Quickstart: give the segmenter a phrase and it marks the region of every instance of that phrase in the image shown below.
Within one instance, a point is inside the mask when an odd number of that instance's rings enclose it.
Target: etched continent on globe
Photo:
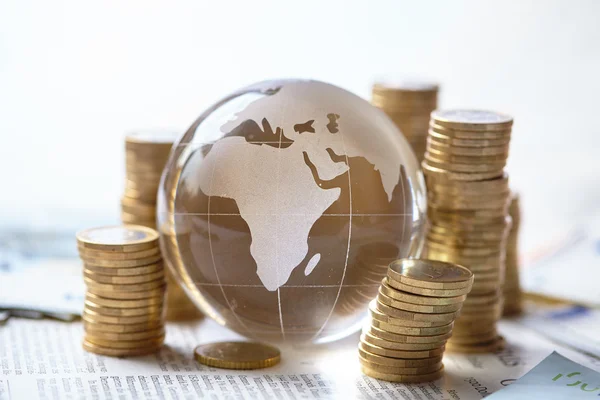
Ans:
[[[416,161],[408,145],[387,117],[361,99],[332,85],[307,81],[284,81],[257,85],[239,93],[245,99],[230,107],[229,113],[199,121],[193,135],[186,134],[181,144],[180,172],[172,209],[178,255],[181,259],[178,275],[211,306],[227,317],[225,322],[242,333],[252,336],[314,340],[330,335],[341,326],[359,322],[369,300],[375,295],[387,263],[395,258],[408,255],[411,239],[420,233],[424,195]]]

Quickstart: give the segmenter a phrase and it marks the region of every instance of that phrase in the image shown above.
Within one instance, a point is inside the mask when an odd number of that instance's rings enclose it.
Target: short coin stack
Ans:
[[[411,145],[419,161],[422,161],[425,151],[429,121],[431,112],[437,108],[438,86],[435,84],[414,82],[392,83],[381,83],[374,84],[372,91],[372,104],[382,109],[394,122],[405,136]]]
[[[142,226],[126,225],[87,229],[76,234],[80,256],[84,264],[84,280],[87,287],[83,315],[85,334],[83,345],[84,349],[94,353],[111,356],[130,356],[147,354],[159,351],[165,338],[163,306],[165,302],[166,284],[164,267],[158,244],[158,235],[156,231]]]
[[[504,304],[503,315],[508,316],[519,315],[522,311],[523,298],[519,278],[518,237],[520,222],[520,215],[519,196],[514,194],[511,199],[509,210],[509,214],[512,220],[512,225],[509,232],[506,250],[506,277],[503,290],[504,296]]]
[[[130,224],[136,224],[156,228],[156,204],[157,194],[162,172],[168,160],[171,148],[176,137],[175,133],[167,132],[141,132],[128,135],[125,140],[126,168],[126,184],[124,194],[121,200],[122,211],[121,216],[123,223]]]
[[[122,221],[126,224],[137,224],[156,229],[156,212],[157,194],[162,172],[168,160],[171,148],[178,136],[176,132],[166,131],[142,131],[126,136],[125,142],[126,162],[126,185],[124,195],[121,201],[122,209]],[[190,301],[185,293],[167,270],[167,279],[169,289],[167,293],[167,320],[187,320],[201,317],[200,313],[194,304]]]
[[[369,328],[362,333],[359,346],[359,358],[363,373],[374,378],[397,382],[423,382],[435,380],[441,377],[443,373],[442,360],[446,342],[452,335],[453,325],[473,284],[473,275],[468,269],[454,264],[428,260],[403,259],[394,261],[389,265],[387,275],[383,280],[377,298],[370,303],[371,322]]]
[[[454,334],[447,347],[451,351],[476,353],[494,351],[503,347],[505,341],[496,333],[496,323],[502,313],[502,286],[504,282],[506,239],[510,225],[508,210],[510,195],[507,176],[504,171],[508,155],[512,123],[512,118],[492,112],[472,110],[434,111],[432,115],[425,159],[422,164],[428,191],[428,215],[430,223],[426,245],[428,258],[456,263],[470,269],[475,274],[475,282],[472,290],[455,325]]]

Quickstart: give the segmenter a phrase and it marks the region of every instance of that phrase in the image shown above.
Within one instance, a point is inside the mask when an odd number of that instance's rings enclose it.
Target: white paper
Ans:
[[[398,399],[479,399],[506,386],[522,375],[555,350],[578,362],[594,368],[594,359],[568,349],[553,344],[533,331],[514,322],[503,321],[500,329],[510,345],[500,354],[472,355],[445,355],[445,377],[436,382],[404,385],[374,380],[361,374],[357,357],[358,334],[339,342],[314,348],[294,348],[282,347],[282,362],[277,366],[259,371],[238,371],[210,368],[196,363],[192,357],[194,347],[201,343],[242,338],[208,320],[192,324],[169,324],[167,332],[167,346],[157,355],[125,359],[100,356],[84,352],[81,347],[82,327],[80,323],[65,323],[47,320],[37,321],[12,319],[0,328],[0,400],[31,399],[177,399],[217,398],[295,399],[332,398],[350,399],[359,398]]]
[[[524,400],[535,399],[556,400],[571,399],[569,400],[588,399],[599,396],[600,391],[600,374],[596,371],[585,367],[572,361],[558,353],[554,352],[538,365],[518,380],[505,389],[493,394],[490,398],[494,400]]]

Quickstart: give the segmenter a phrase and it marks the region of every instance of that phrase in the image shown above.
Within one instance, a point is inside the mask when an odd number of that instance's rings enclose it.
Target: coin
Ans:
[[[449,135],[445,135],[441,133],[434,130],[429,130],[429,136],[435,139],[437,142],[446,144],[451,146],[468,147],[474,147],[505,146],[509,144],[510,140],[510,136],[506,136],[506,137],[489,139],[480,137],[475,139],[473,138],[457,138]]]
[[[162,344],[152,347],[141,348],[125,349],[118,349],[110,348],[99,346],[84,339],[82,343],[84,350],[97,354],[116,357],[135,356],[140,356],[154,353],[160,350],[162,346]]]
[[[453,335],[452,339],[452,343],[456,345],[472,345],[480,343],[486,343],[491,341],[497,337],[496,327],[492,326],[491,330],[483,332],[475,332],[467,334],[457,334]]]
[[[361,336],[361,341],[368,343],[372,345],[392,350],[412,351],[431,350],[437,349],[445,345],[446,341],[434,343],[409,344],[397,342],[392,341],[377,337],[369,331],[365,331]]]
[[[210,366],[220,368],[245,370],[265,368],[273,366],[280,362],[280,352],[277,348],[262,343],[250,342],[215,342],[197,346],[194,351],[194,357],[197,362]]]
[[[420,305],[408,303],[402,301],[396,300],[384,294],[380,288],[378,296],[378,301],[381,303],[400,310],[411,311],[411,312],[429,314],[436,314],[449,313],[456,312],[461,309],[462,303],[453,304],[447,305]]]
[[[158,329],[164,329],[163,326],[162,320],[157,320],[136,324],[116,324],[100,323],[89,320],[88,316],[82,317],[84,328],[87,330],[111,333],[133,333],[150,331],[154,331]]]
[[[369,328],[370,333],[380,338],[399,343],[413,344],[434,343],[439,343],[448,340],[452,335],[451,331],[443,334],[424,336],[413,336],[400,333],[395,333],[397,326],[381,322],[373,319]]]
[[[364,366],[361,366],[361,371],[366,375],[373,378],[392,382],[407,383],[416,383],[434,381],[441,378],[443,375],[443,366],[437,371],[432,373],[419,375],[408,375],[392,374],[379,372]]]
[[[372,326],[384,331],[397,334],[404,335],[408,338],[406,343],[429,343],[438,341],[442,341],[447,339],[441,338],[437,338],[437,336],[444,336],[452,332],[453,324],[452,323],[438,327],[420,328],[410,327],[404,327],[400,325],[393,324],[373,318],[371,322]],[[411,340],[412,336],[427,338],[429,337],[432,340]]]
[[[160,248],[156,247],[145,250],[134,252],[128,252],[124,253],[111,251],[105,251],[90,249],[78,245],[79,255],[84,259],[89,258],[93,259],[96,258],[108,260],[124,260],[141,259],[153,256],[160,254]]]
[[[473,281],[473,274],[466,268],[453,264],[442,262],[429,260],[403,259],[392,262],[388,268],[388,277],[392,280],[411,286],[430,289],[462,289],[471,285]]]
[[[438,371],[442,365],[441,361],[436,364],[420,367],[397,367],[389,365],[379,364],[370,361],[359,355],[359,363],[363,366],[379,372],[392,374],[405,375],[420,375]]]
[[[447,343],[447,347],[449,352],[458,353],[491,353],[499,351],[503,349],[506,344],[504,339],[502,336],[498,336],[491,341],[474,345],[472,344],[464,345]]]
[[[396,300],[414,304],[427,305],[444,305],[459,304],[464,302],[466,298],[466,295],[438,298],[415,295],[398,290],[388,285],[387,278],[384,278],[379,290],[388,296]]]
[[[118,349],[134,349],[150,347],[151,348],[155,348],[162,345],[164,341],[164,335],[152,338],[147,339],[133,340],[111,340],[103,339],[87,334],[85,335],[85,340],[89,343],[107,348]]]
[[[84,257],[83,259],[85,264],[90,265],[104,267],[120,268],[135,267],[147,265],[154,264],[162,260],[162,256],[159,254],[141,259],[121,260],[111,260],[107,259],[97,258]]]
[[[166,290],[166,285],[164,282],[163,285],[150,290],[134,292],[132,291],[114,291],[98,290],[88,287],[87,293],[102,297],[106,299],[125,300],[134,300],[143,299],[160,296],[163,296]]]
[[[113,308],[109,307],[101,306],[92,302],[93,301],[86,300],[84,303],[86,310],[95,312],[102,315],[109,316],[121,317],[138,316],[153,316],[158,319],[160,319],[162,314],[162,305],[149,306],[137,308]]]
[[[149,340],[155,338],[164,337],[165,331],[163,327],[151,330],[144,331],[140,332],[122,333],[106,332],[88,328],[90,327],[86,327],[86,338],[91,337],[96,338],[102,340],[112,340],[119,341],[123,340],[128,341],[144,340],[148,339]]]
[[[96,323],[121,324],[126,325],[146,323],[152,322],[157,320],[157,314],[152,314],[137,316],[111,316],[103,315],[85,308],[82,314],[83,318],[89,322]]]
[[[377,355],[394,358],[409,359],[425,359],[440,356],[442,356],[444,352],[444,346],[435,349],[429,350],[409,351],[411,350],[395,350],[387,349],[377,346],[371,344],[366,342],[360,342],[358,347],[365,351]]]
[[[454,320],[460,313],[459,311],[444,313],[423,313],[401,310],[381,302],[378,297],[378,309],[387,314],[395,318],[416,321],[435,322],[441,325],[446,325],[454,321]],[[385,309],[381,308],[385,307]]]
[[[406,318],[405,312],[386,305],[376,301],[376,308],[380,313],[384,314],[389,317],[394,319],[397,323],[399,325],[410,327],[430,327],[447,325],[450,322],[440,321],[417,321]]]
[[[438,155],[445,154],[449,154],[459,156],[502,156],[503,158],[507,158],[509,154],[508,146],[501,146],[477,148],[469,147],[450,146],[436,141],[428,137],[426,147],[427,152]]]
[[[131,291],[145,291],[155,289],[164,285],[166,282],[164,278],[149,282],[133,284],[108,284],[98,283],[92,279],[84,276],[84,281],[88,288],[88,290],[97,291],[101,291],[118,292],[122,291],[126,292]]]
[[[426,373],[434,371],[440,368],[443,356],[434,357],[427,359],[402,359],[385,357],[369,353],[365,351],[359,346],[359,359],[362,364],[376,369],[372,364],[382,367],[384,366],[390,369],[394,369],[393,373],[413,374]]]
[[[148,297],[143,299],[131,300],[126,300],[106,298],[90,293],[86,293],[86,299],[90,300],[97,304],[101,306],[111,307],[126,308],[137,308],[141,307],[162,305],[164,301],[165,295],[164,291],[157,296],[153,297]]]
[[[474,130],[451,128],[444,127],[435,123],[435,121],[431,121],[429,125],[429,129],[437,133],[457,138],[470,139],[499,139],[503,138],[510,137],[512,132],[512,127],[508,127],[507,129],[503,130],[484,131],[480,130]]]
[[[134,284],[151,282],[165,277],[164,269],[152,273],[134,276],[115,276],[99,274],[85,268],[84,271],[84,277],[93,280],[98,283],[117,284]]]
[[[437,110],[431,113],[431,118],[434,123],[443,127],[470,130],[479,130],[486,131],[505,130],[513,125],[513,118],[506,115],[494,112],[483,110]]]
[[[120,276],[128,276],[145,275],[162,271],[165,269],[163,263],[158,263],[154,264],[138,267],[122,268],[101,267],[90,265],[85,265],[86,270],[93,274],[105,275]]]
[[[444,169],[434,167],[428,164],[425,160],[421,165],[424,172],[428,174],[428,179],[436,179],[450,181],[479,181],[489,179],[493,179],[502,176],[504,170],[501,168],[487,172],[478,172],[474,173],[458,172],[449,171]]]
[[[88,229],[77,233],[76,237],[80,246],[86,248],[107,251],[129,252],[140,251],[156,247],[158,240],[158,235],[155,230],[140,226],[130,225],[125,225],[121,226],[111,226]]]
[[[423,296],[438,297],[454,297],[468,294],[472,289],[472,285],[465,288],[457,289],[429,289],[408,285],[401,282],[396,281],[392,279],[387,280],[388,285],[398,290],[407,292]],[[429,250],[428,253],[429,256]]]

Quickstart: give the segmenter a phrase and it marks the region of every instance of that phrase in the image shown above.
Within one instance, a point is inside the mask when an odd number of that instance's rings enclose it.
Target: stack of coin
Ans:
[[[379,379],[397,382],[422,382],[435,380],[441,377],[443,373],[442,359],[446,342],[452,335],[454,323],[473,284],[473,275],[468,269],[454,264],[428,260],[403,259],[394,261],[389,265],[387,275],[382,281],[377,298],[370,303],[371,322],[361,336],[359,347],[359,358],[362,370],[366,375]]]
[[[455,325],[454,334],[447,347],[449,351],[472,352],[486,352],[498,350],[505,343],[496,331],[496,323],[502,313],[502,286],[504,281],[506,240],[510,224],[508,209],[510,194],[507,175],[503,172],[507,159],[511,134],[512,118],[492,112],[472,110],[434,111],[432,115],[425,159],[422,164],[428,191],[428,215],[430,223],[426,244],[428,258],[456,263],[470,269],[475,274],[475,282],[472,290]]]
[[[121,202],[122,206],[122,221],[126,224],[137,224],[156,229],[156,212],[157,194],[162,172],[168,160],[171,148],[179,134],[169,131],[143,131],[130,134],[125,138],[126,168],[126,185],[124,194]],[[168,289],[167,294],[167,320],[185,320],[199,318],[201,314],[172,276],[169,270],[167,270]]]
[[[410,143],[419,161],[423,161],[426,145],[428,126],[431,112],[437,108],[438,85],[430,83],[422,82],[384,83],[385,82],[375,83],[372,89],[372,104],[382,109],[393,121],[398,127]]]
[[[127,135],[125,141],[126,167],[126,182],[125,191],[121,201],[122,210],[121,217],[124,224],[136,224],[156,228],[156,198],[162,172],[168,160],[171,148],[177,135],[169,132],[141,132]]]
[[[85,334],[83,345],[84,349],[94,353],[111,356],[130,356],[148,354],[158,351],[161,347],[165,338],[163,305],[165,301],[166,285],[164,267],[158,245],[158,235],[156,231],[142,226],[125,225],[119,226],[93,228],[77,233],[77,238],[79,253],[84,265],[84,280],[87,287],[83,315]]]
[[[509,214],[512,220],[512,225],[509,232],[506,250],[506,277],[503,290],[504,298],[504,304],[503,315],[508,316],[519,315],[522,311],[522,293],[519,280],[518,237],[520,222],[520,215],[519,196],[513,193],[509,208]]]

